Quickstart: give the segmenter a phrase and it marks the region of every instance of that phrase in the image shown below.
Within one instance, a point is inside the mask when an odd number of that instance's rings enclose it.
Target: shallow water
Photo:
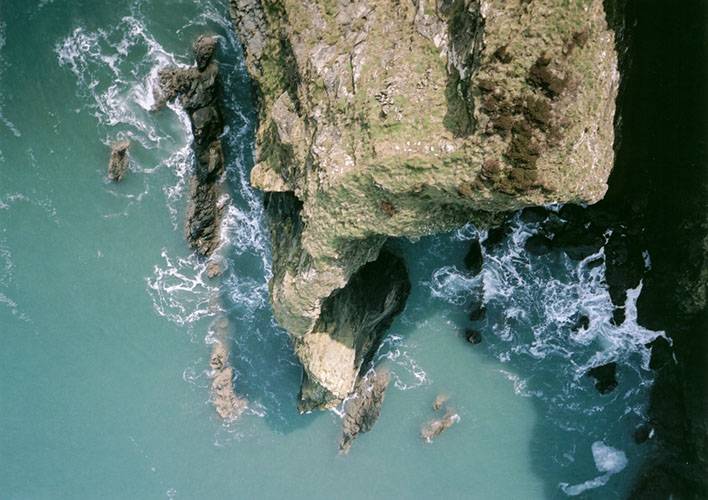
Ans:
[[[471,238],[479,236],[473,227],[415,242],[393,241],[409,262],[413,290],[405,311],[394,323],[376,357],[394,375],[378,424],[359,438],[346,458],[336,455],[341,425],[339,411],[299,416],[294,407],[301,374],[286,333],[276,325],[266,298],[270,258],[260,195],[249,187],[255,117],[242,55],[230,25],[225,0],[158,2],[125,0],[97,6],[94,1],[9,1],[0,5],[0,333],[0,496],[4,498],[198,498],[218,496],[245,498],[422,498],[435,494],[443,498],[517,499],[562,498],[579,493],[585,498],[623,498],[646,450],[632,442],[633,428],[643,420],[651,376],[645,344],[658,334],[638,328],[631,306],[623,328],[610,326],[611,306],[602,266],[593,269],[559,255],[528,257],[520,249],[535,227],[515,221],[513,234],[486,258],[481,276],[467,276],[462,261]],[[227,177],[230,200],[219,254],[227,268],[219,281],[206,279],[205,264],[191,254],[182,235],[192,154],[186,116],[176,106],[151,114],[153,79],[159,66],[190,63],[190,43],[206,29],[221,36],[219,59],[225,89]],[[236,391],[249,400],[249,411],[233,422],[220,421],[209,402],[208,361],[215,323],[222,314],[228,317]],[[432,400],[444,392],[461,420],[432,444],[422,444],[418,428],[433,416]],[[119,137],[132,139],[130,171],[119,184],[106,181],[108,144]],[[590,366],[617,360],[619,388],[601,397],[584,374]],[[473,324],[466,317],[469,301],[483,292],[489,312],[484,320]],[[575,334],[569,328],[578,310],[590,316],[591,329]],[[483,331],[483,343],[473,347],[464,340],[464,329],[471,326]]]

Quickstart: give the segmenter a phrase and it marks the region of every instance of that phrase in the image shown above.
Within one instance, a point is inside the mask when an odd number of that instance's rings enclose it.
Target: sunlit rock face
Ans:
[[[272,308],[279,323],[290,332],[305,370],[301,411],[336,406],[353,389],[358,370],[376,341],[358,341],[373,336],[363,324],[347,323],[347,342],[336,340],[337,324],[321,329],[324,306],[348,308],[346,287],[359,268],[376,259],[388,236],[418,237],[469,223],[490,224],[495,213],[558,202],[595,203],[603,197],[613,162],[615,100],[619,79],[613,32],[608,28],[601,0],[469,1],[416,1],[231,0],[232,18],[243,45],[259,103],[256,164],[251,175],[252,184],[265,192],[273,252],[273,277],[270,284]],[[375,285],[400,300],[404,295],[399,280],[381,280]],[[376,305],[385,325],[400,308]],[[335,323],[343,316],[328,309]],[[335,305],[332,296],[343,289]],[[371,307],[362,300],[357,307]]]

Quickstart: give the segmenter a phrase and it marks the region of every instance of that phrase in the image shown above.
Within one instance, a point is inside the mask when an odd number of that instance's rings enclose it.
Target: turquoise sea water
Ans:
[[[301,375],[286,333],[276,326],[266,296],[270,259],[260,195],[247,184],[253,154],[254,112],[241,52],[229,22],[226,1],[5,1],[0,4],[0,418],[0,498],[429,498],[528,499],[553,498],[623,498],[650,444],[636,446],[631,435],[644,416],[651,376],[645,344],[658,334],[637,327],[630,300],[627,322],[621,328],[610,326],[611,303],[603,281],[605,266],[591,269],[559,255],[528,257],[520,249],[535,227],[515,221],[513,234],[487,257],[480,277],[466,276],[462,262],[471,238],[479,236],[473,227],[419,241],[392,243],[408,259],[413,289],[405,311],[395,322],[375,358],[393,374],[379,422],[372,431],[359,437],[348,456],[337,456],[341,411],[298,416],[294,406]],[[158,67],[190,63],[190,43],[205,30],[219,34],[227,129],[224,136],[230,197],[222,233],[226,242],[218,252],[227,269],[219,280],[206,279],[205,265],[191,254],[184,240],[183,225],[191,164],[190,133],[184,114],[175,107],[151,114],[152,83]],[[249,400],[249,410],[235,421],[220,421],[209,402],[208,362],[215,321],[223,314],[228,318],[236,391]],[[435,415],[430,404],[439,393],[446,393],[461,421],[428,446],[417,437],[420,426]],[[131,138],[131,169],[120,184],[106,181],[109,141]],[[585,373],[590,366],[617,360],[619,387],[609,396],[600,396]],[[473,324],[466,317],[470,299],[483,291],[488,309],[487,319]],[[588,332],[571,333],[572,318],[579,310],[590,316]],[[482,330],[483,343],[472,347],[463,337],[469,325]]]

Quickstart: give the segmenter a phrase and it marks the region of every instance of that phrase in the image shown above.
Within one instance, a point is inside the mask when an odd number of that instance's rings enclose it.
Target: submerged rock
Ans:
[[[207,277],[212,278],[217,276],[221,274],[222,271],[221,266],[218,262],[214,260],[210,260],[208,264],[207,265],[207,269],[206,271]]]
[[[385,391],[390,381],[390,374],[386,372],[375,372],[369,376],[360,378],[353,395],[346,405],[346,413],[343,420],[343,434],[339,447],[341,453],[347,454],[353,443],[360,433],[364,433],[370,431],[378,420],[385,395]]]
[[[598,366],[591,369],[587,372],[587,376],[595,378],[596,382],[595,386],[599,393],[605,395],[613,391],[618,385],[616,378],[616,362],[611,362],[604,365]]]
[[[382,250],[376,260],[367,264],[358,271],[344,288],[336,291],[324,301],[318,320],[311,334],[294,339],[296,351],[302,361],[305,373],[298,402],[298,410],[302,413],[314,410],[334,407],[351,393],[362,365],[367,362],[380,343],[381,336],[403,309],[410,290],[407,268],[402,258],[386,250]]]
[[[217,37],[210,35],[201,35],[195,43],[193,49],[195,58],[197,65],[197,69],[203,72],[211,60],[217,44]]]
[[[111,150],[108,169],[108,177],[110,180],[121,181],[129,163],[128,150],[130,146],[130,140],[122,140],[111,145]]]
[[[443,432],[460,420],[459,415],[450,409],[448,409],[445,415],[441,418],[432,420],[427,423],[420,429],[420,437],[429,443]]]
[[[439,394],[435,399],[432,406],[433,410],[436,411],[440,409],[447,401],[449,399],[449,395],[445,394]]]
[[[466,330],[465,335],[468,342],[474,345],[478,344],[482,342],[482,337],[481,333],[477,330],[471,328]]]
[[[224,419],[229,419],[238,417],[247,407],[247,401],[236,396],[233,386],[233,369],[227,365],[228,355],[228,351],[223,343],[219,342],[214,345],[209,365],[212,371],[212,382],[211,386],[212,402],[218,415]]]
[[[165,68],[158,73],[158,84],[155,96],[155,109],[161,108],[166,102],[178,99],[188,114],[194,138],[195,172],[190,189],[190,200],[187,212],[186,231],[188,242],[199,254],[209,256],[219,245],[220,208],[217,203],[221,193],[217,182],[224,169],[223,151],[218,137],[223,130],[224,124],[218,100],[219,76],[218,66],[211,61],[217,41],[216,36],[202,35],[195,44],[194,52],[198,67],[186,68]]]

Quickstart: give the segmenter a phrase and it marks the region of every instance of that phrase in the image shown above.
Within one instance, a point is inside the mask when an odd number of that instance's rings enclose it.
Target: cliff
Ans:
[[[392,278],[359,272],[366,263],[375,261],[388,236],[415,238],[475,221],[484,225],[498,212],[558,202],[595,203],[603,197],[613,162],[615,98],[619,81],[613,31],[608,29],[601,0],[470,1],[453,0],[397,2],[393,0],[342,1],[326,0],[230,0],[233,22],[241,39],[258,100],[257,164],[250,175],[253,185],[264,191],[273,249],[273,277],[270,283],[272,308],[279,323],[290,332],[305,371],[300,411],[335,406],[353,390],[358,372],[381,332],[403,306],[408,292],[404,266],[393,265]],[[376,293],[369,301],[366,292],[347,291],[367,280]]]

